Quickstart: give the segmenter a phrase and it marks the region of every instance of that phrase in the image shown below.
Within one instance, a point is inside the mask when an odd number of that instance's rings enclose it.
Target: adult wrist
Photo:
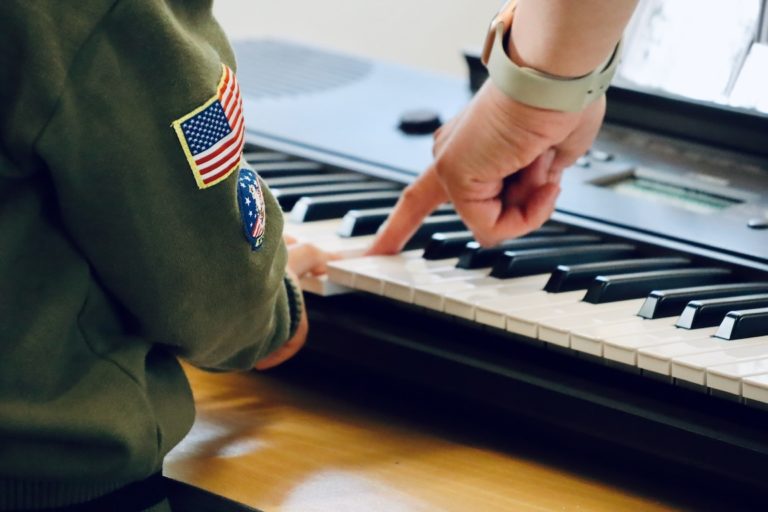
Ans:
[[[619,42],[608,60],[592,71],[584,75],[575,77],[553,75],[528,66],[516,50],[511,35],[516,2],[513,0],[504,5],[492,22],[486,40],[482,58],[487,68],[492,82],[505,94],[518,102],[537,108],[567,112],[577,112],[603,96],[609,85],[618,64],[620,48]]]

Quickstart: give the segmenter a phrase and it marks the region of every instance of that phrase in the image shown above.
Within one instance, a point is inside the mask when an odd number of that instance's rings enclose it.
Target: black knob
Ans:
[[[768,229],[768,218],[753,218],[748,221],[747,226],[752,229],[759,230],[763,230]]]
[[[434,133],[442,124],[439,114],[433,111],[425,109],[407,111],[400,116],[399,129],[403,132],[410,135],[425,135]]]

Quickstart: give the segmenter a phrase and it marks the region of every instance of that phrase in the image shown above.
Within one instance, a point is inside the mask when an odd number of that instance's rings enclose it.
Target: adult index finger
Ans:
[[[404,246],[416,231],[426,217],[448,199],[444,189],[437,176],[434,166],[432,166],[404,190],[402,195],[395,206],[391,215],[379,230],[371,247],[365,255],[389,255],[399,253]]]

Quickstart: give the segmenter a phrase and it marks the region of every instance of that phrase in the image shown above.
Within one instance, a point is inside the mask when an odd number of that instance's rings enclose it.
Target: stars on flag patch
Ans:
[[[203,189],[216,184],[225,179],[239,166],[244,143],[244,122],[240,90],[235,75],[229,67],[222,65],[222,74],[216,94],[199,107],[172,123],[199,188]]]
[[[263,193],[258,176],[254,171],[243,167],[239,172],[238,181],[238,202],[245,236],[253,250],[258,250],[263,244],[266,225],[266,213]]]

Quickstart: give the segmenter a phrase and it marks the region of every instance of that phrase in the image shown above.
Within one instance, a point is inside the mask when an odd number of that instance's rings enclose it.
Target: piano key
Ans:
[[[536,291],[521,295],[510,297],[506,293],[493,296],[476,299],[473,304],[475,311],[475,317],[479,323],[493,326],[537,339],[538,329],[536,320],[553,316],[571,314],[576,307],[577,314],[585,304],[580,301],[583,292],[579,291],[552,294],[545,292],[539,287]],[[548,274],[542,274],[542,287],[548,278]],[[515,278],[513,282],[526,278]]]
[[[414,303],[415,287],[429,285],[443,285],[456,281],[463,281],[473,278],[480,278],[484,277],[485,270],[468,271],[454,268],[455,262],[451,260],[443,260],[451,263],[450,267],[445,268],[431,269],[423,271],[389,271],[381,273],[377,276],[383,281],[383,295],[387,297],[408,303]]]
[[[738,340],[751,337],[768,335],[768,307],[729,312],[724,319],[715,336],[725,340]]]
[[[706,386],[706,371],[707,367],[729,363],[743,362],[768,357],[768,335],[736,343],[730,343],[722,340],[718,340],[720,348],[715,350],[694,354],[675,357],[671,365],[672,377],[699,385]]]
[[[302,197],[307,197],[347,192],[365,192],[389,190],[395,190],[399,188],[397,184],[381,181],[369,181],[359,183],[333,184],[289,187],[281,188],[273,188],[272,192],[284,211],[290,211],[298,200]]]
[[[468,243],[474,240],[474,235],[469,231],[458,231],[456,232],[441,232],[433,234],[426,246],[424,250],[423,257],[429,260],[434,260],[458,257]]]
[[[706,368],[706,385],[711,388],[735,395],[743,395],[742,382],[747,377],[751,377],[763,374],[768,374],[768,353],[765,358],[754,359],[711,366]]]
[[[675,325],[680,328],[691,329],[718,326],[729,312],[736,310],[742,310],[768,307],[768,294],[755,294],[742,296],[690,301]]]
[[[587,288],[593,279],[601,275],[610,275],[626,273],[632,271],[658,270],[682,267],[690,264],[690,259],[681,257],[661,257],[657,258],[647,258],[620,260],[574,265],[560,265],[553,272],[544,289],[549,292],[555,293]]]
[[[669,290],[652,291],[639,311],[638,316],[648,319],[660,318],[680,315],[690,301],[694,300],[762,293],[768,293],[768,282],[759,282],[755,283],[735,283],[689,287]]]
[[[401,194],[399,191],[382,191],[380,192],[369,192],[325,195],[321,196],[303,197],[295,204],[291,212],[291,220],[295,222],[309,222],[343,217],[348,211],[358,209],[368,209],[394,206]]]
[[[599,162],[609,162],[614,160],[615,156],[612,154],[604,151],[592,149],[588,154],[591,158]]]
[[[768,404],[768,375],[763,374],[749,377],[745,377],[742,382],[742,395],[745,399],[752,400],[766,404]]]
[[[438,311],[444,311],[446,298],[450,297],[454,300],[457,300],[458,296],[463,293],[476,293],[481,289],[488,289],[508,285],[510,281],[484,276],[482,277],[473,277],[461,280],[457,279],[452,280],[446,283],[417,285],[414,290],[414,304]],[[538,289],[534,286],[532,290]]]
[[[426,218],[419,227],[406,244],[405,249],[423,248],[428,242],[434,233],[446,231],[454,231],[466,229],[462,220],[457,214],[449,215],[434,215]]]
[[[522,277],[514,280],[515,285],[500,287],[491,290],[494,294],[482,293],[465,299],[460,303],[466,314],[465,318],[473,319],[482,324],[505,329],[508,316],[516,313],[524,317],[529,312],[544,309],[549,311],[556,310],[562,303],[569,307],[579,302],[580,292],[571,292],[557,295],[544,293],[540,288],[547,277],[543,275]],[[457,306],[456,301],[452,298],[446,301],[446,313]]]
[[[646,296],[655,289],[687,287],[697,285],[721,283],[730,277],[731,271],[725,268],[695,268],[691,269],[681,269],[663,270],[605,276],[598,276],[592,283],[585,294],[584,301],[595,304],[632,299]]]
[[[571,333],[571,348],[582,352],[631,365],[635,365],[634,349],[629,356],[620,347],[612,350],[619,355],[613,356],[609,353],[612,349],[606,345],[606,340],[615,339],[629,335],[639,336],[645,334],[671,329],[675,329],[674,321],[667,318],[648,320],[636,317],[622,319],[615,323],[577,327]]]
[[[590,308],[584,308],[584,312],[560,316],[560,315],[538,320],[538,339],[565,347],[571,347],[571,331],[580,328],[595,326],[615,324],[634,314],[642,303],[643,299],[636,299],[619,302],[610,303],[611,307],[595,305]]]
[[[655,345],[638,348],[637,353],[637,367],[671,377],[671,364],[674,359],[685,356],[718,349],[722,346],[723,341],[712,337],[716,329],[711,328],[697,330],[689,330],[677,329],[655,333],[656,341],[664,340],[663,342]]]
[[[655,332],[661,330],[675,328],[675,320],[671,320],[667,317],[681,315],[691,297],[702,296],[721,296],[725,294],[738,294],[742,291],[762,291],[761,283],[742,283],[738,284],[712,285],[669,290],[653,291],[643,304],[637,317],[627,318],[615,324],[578,328],[571,333],[571,347],[577,350],[596,355],[628,364],[634,364],[634,350],[628,352],[620,346],[605,345],[606,340],[619,337],[628,334],[640,334]],[[643,317],[642,313],[648,316]]]
[[[466,244],[474,241],[474,235],[469,231],[461,231],[452,233],[435,233],[425,248],[424,258],[429,259],[440,259],[450,257],[457,257],[465,250]],[[529,238],[550,236],[567,233],[567,229],[563,226],[555,225],[545,225],[521,238]]]
[[[549,272],[561,264],[570,264],[585,263],[633,256],[636,250],[635,246],[628,244],[615,243],[611,244],[591,244],[560,248],[540,249],[534,249],[521,251],[507,252],[497,259],[491,272],[492,277],[506,278],[537,274]]]
[[[343,260],[333,261],[328,264],[328,274],[330,279],[336,283],[351,288],[355,288],[356,277],[359,273],[368,269],[395,267],[402,264],[403,260],[419,262],[424,260],[420,256],[421,251],[410,251],[391,256],[372,256]]]
[[[285,223],[284,232],[301,242],[313,244],[326,251],[337,253],[343,257],[348,258],[361,256],[370,246],[373,240],[373,236],[369,236],[350,238],[341,238],[335,233],[340,223],[339,218],[329,220],[298,224],[289,222]]]
[[[309,176],[294,176],[278,177],[265,179],[270,188],[281,188],[295,186],[308,186],[318,184],[349,183],[357,183],[365,181],[369,179],[365,175],[353,173],[328,173]]]
[[[392,212],[394,208],[373,208],[361,210],[350,210],[343,217],[337,233],[342,237],[351,237],[374,234],[389,216]],[[443,216],[452,216],[452,220],[457,218],[451,205],[441,205],[424,222],[425,223],[436,217]]]
[[[251,165],[252,169],[265,180],[270,178],[288,176],[296,176],[303,175],[308,176],[312,175],[323,174],[327,172],[326,167],[319,163],[306,161],[280,161],[276,162],[255,163]]]
[[[508,251],[517,251],[531,249],[550,248],[554,249],[559,247],[597,243],[601,241],[600,237],[592,235],[562,235],[558,236],[547,236],[520,238],[512,240],[507,240],[496,246],[487,248],[474,241],[467,243],[465,249],[459,256],[458,268],[474,269],[492,266],[495,260]]]
[[[673,343],[711,337],[714,333],[714,329],[690,330],[678,329],[666,319],[645,321],[659,323],[662,328],[656,329],[652,326],[646,330],[633,333],[622,333],[602,340],[603,358],[633,366],[639,366],[639,351],[663,345],[668,345]],[[616,324],[617,329],[621,329],[621,324]]]
[[[299,280],[300,288],[305,292],[321,296],[330,296],[344,294],[351,292],[351,288],[345,287],[329,280],[328,274],[319,276],[309,275],[304,276]]]
[[[247,151],[242,154],[247,163],[252,164],[268,163],[281,162],[289,160],[290,156],[286,154],[277,152],[267,151]]]

